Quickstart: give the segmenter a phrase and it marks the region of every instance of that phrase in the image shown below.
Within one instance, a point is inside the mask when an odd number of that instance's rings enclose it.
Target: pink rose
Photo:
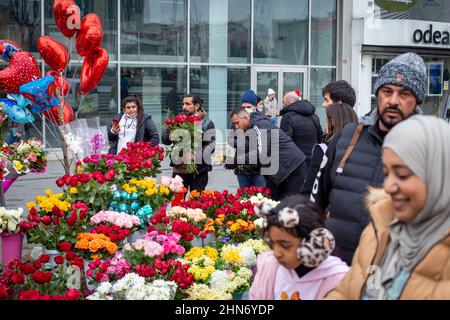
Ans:
[[[171,177],[163,176],[161,178],[161,184],[165,186],[166,187],[170,188],[171,182],[172,182],[172,178]]]

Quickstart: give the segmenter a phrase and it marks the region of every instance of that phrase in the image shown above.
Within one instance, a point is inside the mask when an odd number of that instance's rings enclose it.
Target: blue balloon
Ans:
[[[15,100],[16,104],[21,108],[25,108],[29,106],[31,106],[32,102],[27,99],[24,96],[16,94],[9,94],[8,97],[10,99]]]
[[[60,104],[60,100],[56,97],[55,86],[55,81],[54,77],[50,76],[45,77],[23,85],[19,89],[19,93],[32,102],[32,110],[35,112],[39,112],[48,110]]]
[[[8,117],[11,121],[18,123],[30,123],[35,121],[35,118],[27,108],[21,108],[17,105],[16,101],[9,99],[0,99],[0,107]]]

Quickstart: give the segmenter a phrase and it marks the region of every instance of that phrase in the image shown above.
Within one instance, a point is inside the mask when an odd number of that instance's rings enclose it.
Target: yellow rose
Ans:
[[[27,205],[28,208],[31,209],[37,206],[36,205],[34,202],[28,202]]]
[[[52,194],[52,190],[50,189],[45,189],[45,192],[47,196],[51,196]]]
[[[233,232],[237,232],[240,228],[240,225],[236,223],[235,223],[230,226],[230,230]]]
[[[77,188],[75,187],[71,187],[70,189],[70,193],[73,194],[77,194],[78,192]]]

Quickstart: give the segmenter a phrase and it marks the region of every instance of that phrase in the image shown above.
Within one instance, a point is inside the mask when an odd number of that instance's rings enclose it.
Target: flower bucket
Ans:
[[[21,258],[22,254],[23,237],[24,237],[23,233],[7,233],[3,232],[5,233],[1,233],[2,245],[2,264],[7,265],[11,261]]]
[[[185,200],[185,196],[187,192],[187,189],[185,188],[180,192],[175,192],[175,197],[171,203],[171,207],[178,206],[182,203],[181,202]]]
[[[4,179],[6,180],[2,181],[3,187],[3,190],[5,194],[11,186],[12,186],[15,181],[16,181],[17,177],[10,179]]]

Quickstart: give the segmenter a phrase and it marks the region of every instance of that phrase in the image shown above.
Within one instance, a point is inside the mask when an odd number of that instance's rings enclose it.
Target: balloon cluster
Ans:
[[[116,190],[113,194],[113,200],[110,204],[110,210],[127,213],[135,215],[139,217],[141,223],[141,227],[145,227],[148,226],[149,220],[153,215],[153,211],[151,206],[147,204],[147,205],[142,206],[137,202],[138,198],[138,193],[128,193],[125,191],[120,192]]]
[[[33,122],[34,118],[25,106],[31,105],[33,112],[42,112],[47,119],[57,125],[73,122],[74,118],[73,108],[63,99],[70,92],[70,82],[63,76],[70,61],[70,52],[66,45],[50,36],[42,36],[38,39],[37,48],[42,58],[52,70],[46,73],[45,77],[41,78],[41,73],[36,60],[32,54],[21,49],[18,44],[10,40],[0,40],[0,59],[8,63],[7,67],[0,71],[0,90],[10,95],[21,95],[28,99],[27,103],[21,102],[19,98],[15,97],[4,99],[0,102],[0,106],[11,120],[22,123]],[[80,87],[82,95],[86,95],[94,89],[103,77],[109,62],[108,52],[100,46],[103,39],[103,28],[99,17],[92,13],[86,15],[82,21],[80,9],[74,0],[55,0],[53,4],[53,12],[56,24],[61,33],[69,39],[76,35],[75,49],[84,59],[82,66],[80,80]]]

